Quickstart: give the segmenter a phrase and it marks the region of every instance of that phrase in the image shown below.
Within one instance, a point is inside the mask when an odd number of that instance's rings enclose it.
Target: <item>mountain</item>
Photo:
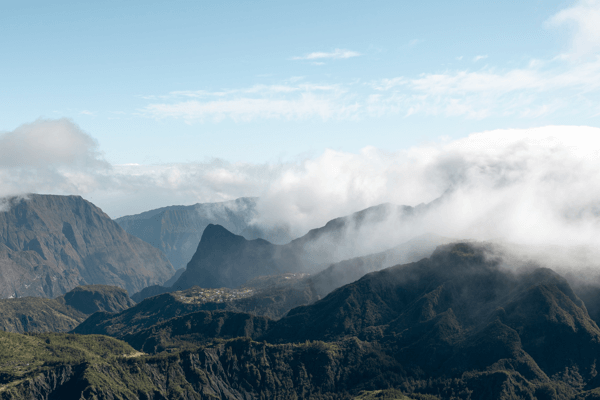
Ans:
[[[258,215],[256,208],[257,198],[244,197],[235,200],[215,203],[200,203],[188,206],[172,206],[160,208],[129,216],[120,217],[115,220],[126,232],[141,239],[164,252],[167,257],[176,270],[184,268],[191,259],[201,238],[202,233],[209,224],[218,224],[235,233],[242,235],[248,239],[264,238],[276,243],[286,243],[291,239],[285,229],[279,228],[267,229],[252,222]]]
[[[255,290],[254,296],[228,302],[226,306],[220,305],[215,305],[216,309],[226,309],[231,311],[246,312],[278,319],[291,309],[300,305],[308,304],[320,299],[339,287],[356,280],[368,273],[394,265],[417,261],[430,255],[438,245],[452,242],[452,239],[430,234],[426,234],[412,239],[393,248],[382,252],[339,262],[332,264],[324,270],[316,274],[292,273],[254,277],[239,287]],[[133,295],[132,298],[138,303],[149,297],[171,292],[177,288],[168,288],[161,286],[151,286]],[[208,304],[201,307],[210,307]]]
[[[181,378],[177,384],[187,396],[207,390],[214,396],[224,398],[347,398],[386,388],[395,388],[412,398],[467,399],[596,399],[600,390],[600,379],[596,371],[597,356],[600,352],[600,329],[588,314],[586,306],[563,277],[547,268],[534,265],[517,266],[499,247],[489,243],[455,243],[438,247],[429,258],[367,274],[357,281],[339,288],[313,304],[295,308],[278,321],[246,314],[220,311],[196,311],[190,302],[189,312],[147,324],[142,317],[136,320],[137,327],[123,336],[135,349],[153,353],[167,354],[161,371],[174,370]],[[151,374],[161,380],[165,373],[155,373],[156,357],[134,362],[137,367],[123,373],[116,384]],[[175,293],[150,298],[141,303],[150,311],[157,309],[156,300],[166,295],[175,300]],[[117,376],[120,363],[109,376]],[[246,339],[230,339],[243,334]]]
[[[338,262],[346,258],[359,256],[369,249],[382,247],[379,245],[375,246],[370,242],[365,244],[364,231],[374,230],[390,224],[395,225],[412,217],[414,213],[413,208],[406,206],[397,206],[390,204],[382,204],[347,216],[329,221],[325,226],[310,231],[305,235],[285,245],[275,245],[263,239],[247,240],[243,237],[232,233],[222,226],[209,224],[203,233],[196,251],[180,278],[171,286],[175,290],[187,289],[195,285],[207,288],[226,287],[235,288],[256,277],[266,275],[275,275],[284,273],[315,272],[321,270],[331,263]]]
[[[79,196],[61,196],[32,194],[24,198],[5,199],[4,211],[0,211],[0,292],[0,298],[8,298],[28,296],[55,297],[63,294],[77,286],[89,284],[107,284],[121,287],[133,293],[151,285],[164,282],[174,274],[174,269],[162,253],[142,240],[128,234],[97,207]]]
[[[117,287],[102,285],[79,286],[64,295],[53,299],[30,297],[7,299],[0,300],[0,330],[11,332],[66,332],[73,329],[93,313],[100,311],[111,313],[118,313],[136,304],[128,296],[125,290]]]
[[[455,239],[448,238],[429,233],[421,235],[388,250],[377,253],[342,261],[331,265],[324,270],[305,279],[305,284],[312,288],[314,294],[320,298],[325,296],[335,289],[357,280],[369,273],[400,264],[404,264],[421,260],[430,256],[438,246],[456,241]]]

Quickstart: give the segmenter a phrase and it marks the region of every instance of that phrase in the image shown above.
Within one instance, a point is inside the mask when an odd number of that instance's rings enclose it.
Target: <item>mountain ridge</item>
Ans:
[[[159,251],[136,237],[129,235],[97,207],[79,196],[64,196],[31,194],[24,198],[10,198],[5,200],[5,211],[0,211],[0,269],[4,272],[0,276],[0,298],[32,296],[54,297],[63,294],[77,286],[88,284],[108,284],[122,287],[133,293],[153,284],[165,282],[174,272],[173,267]]]

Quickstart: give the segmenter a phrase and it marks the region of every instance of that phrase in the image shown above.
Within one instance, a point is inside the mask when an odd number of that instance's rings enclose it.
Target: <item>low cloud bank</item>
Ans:
[[[111,165],[104,161],[96,141],[69,120],[39,120],[0,135],[0,196],[15,195],[29,192],[82,195],[102,208],[113,218],[167,205],[222,201],[244,196],[260,196],[258,223],[268,226],[286,224],[296,237],[334,218],[385,202],[414,206],[440,198],[436,206],[420,217],[401,224],[394,219],[356,240],[372,242],[396,243],[426,232],[452,237],[483,240],[500,239],[510,242],[537,245],[597,246],[600,239],[600,129],[591,127],[553,126],[524,130],[499,130],[473,134],[460,140],[435,143],[394,152],[368,147],[356,154],[329,150],[315,158],[280,164],[232,163],[217,159],[204,162],[163,165]]]

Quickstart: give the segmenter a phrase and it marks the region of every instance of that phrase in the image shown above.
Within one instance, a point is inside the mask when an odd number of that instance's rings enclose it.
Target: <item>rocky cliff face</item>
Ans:
[[[78,196],[60,196],[31,194],[26,198],[6,199],[0,218],[0,298],[11,298],[29,296],[56,297],[79,285],[100,284],[119,286],[133,293],[151,285],[164,282],[173,275],[174,269],[162,253],[142,240],[128,234],[97,207]]]
[[[276,243],[285,243],[291,240],[284,229],[267,230],[251,223],[258,214],[256,208],[256,198],[240,198],[235,200],[215,203],[204,203],[187,206],[170,206],[144,212],[140,214],[122,217],[115,220],[125,231],[141,239],[164,252],[175,269],[185,268],[195,252],[204,230],[210,224],[219,224],[235,234],[240,234],[249,239],[263,238]]]

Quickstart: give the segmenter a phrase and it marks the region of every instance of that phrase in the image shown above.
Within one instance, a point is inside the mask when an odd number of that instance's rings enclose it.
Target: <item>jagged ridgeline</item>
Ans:
[[[144,212],[139,214],[121,217],[115,220],[125,231],[143,240],[164,252],[176,270],[185,268],[195,252],[204,230],[210,224],[217,224],[236,234],[241,235],[247,239],[263,238],[271,242],[280,244],[289,242],[291,238],[285,227],[266,228],[253,223],[258,214],[256,207],[257,198],[244,197],[235,200],[215,203],[203,203],[187,206],[169,206]]]
[[[28,296],[55,297],[64,294],[78,285],[101,284],[118,286],[134,293],[148,286],[163,283],[173,275],[174,268],[160,251],[138,238],[128,234],[97,207],[79,196],[62,196],[33,194],[23,198],[11,198],[3,200],[0,215],[0,298],[12,298]]]
[[[414,207],[393,205],[386,203],[363,210],[350,215],[332,220],[322,227],[311,230],[303,236],[284,245],[278,245],[262,239],[249,240],[241,235],[237,235],[220,225],[211,223],[206,226],[194,254],[183,273],[168,282],[167,287],[149,287],[132,297],[137,301],[152,296],[175,290],[187,289],[195,285],[206,288],[235,288],[251,280],[261,276],[289,273],[316,273],[336,262],[386,249],[397,244],[391,236],[381,233],[391,228],[401,226],[425,210],[427,206]],[[423,257],[431,254],[434,248],[430,248],[425,252],[418,252]],[[381,262],[378,268],[364,271],[364,273],[391,265]],[[396,254],[409,253],[401,249]],[[432,241],[441,244],[437,238]],[[395,262],[409,261],[399,259]],[[358,275],[353,278],[357,279],[362,275]],[[373,239],[381,236],[381,240]]]
[[[136,396],[150,398],[303,398],[367,398],[402,393],[411,398],[465,399],[596,399],[600,394],[597,361],[600,350],[600,328],[590,317],[584,304],[565,279],[550,269],[530,265],[517,269],[512,258],[508,264],[502,249],[491,244],[457,243],[440,247],[427,259],[374,272],[338,289],[311,305],[298,307],[279,320],[226,310],[195,310],[191,302],[187,311],[175,303],[174,293],[162,295],[172,303],[156,304],[160,296],[149,299],[117,315],[133,316],[141,311],[152,318],[130,318],[132,325],[121,319],[123,326],[108,331],[103,324],[99,332],[94,332],[93,319],[104,316],[99,312],[76,329],[81,332],[114,334],[148,355],[136,360],[124,375],[118,375],[121,367],[116,364],[109,376],[121,376],[115,385],[123,384]],[[152,384],[142,388],[137,384],[149,374],[153,376]],[[176,314],[167,318],[160,318],[160,308]],[[155,375],[157,359],[162,359],[162,372]],[[101,390],[93,384],[85,383],[87,390]]]

